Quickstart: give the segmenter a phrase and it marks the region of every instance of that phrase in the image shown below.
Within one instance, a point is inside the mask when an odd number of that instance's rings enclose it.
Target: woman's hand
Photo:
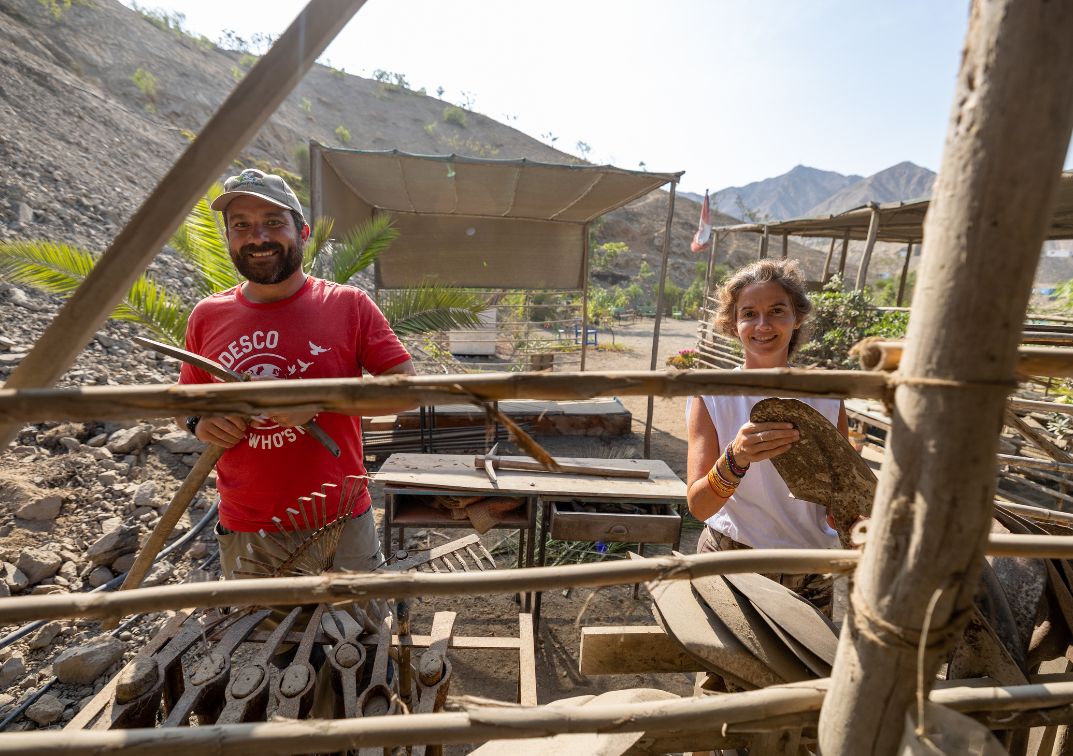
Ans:
[[[732,442],[732,453],[736,464],[743,467],[755,462],[772,458],[786,452],[800,437],[800,433],[789,423],[779,423],[775,422],[755,423],[749,422],[741,427]]]
[[[242,439],[246,432],[247,422],[245,418],[240,416],[225,416],[223,417],[204,417],[197,423],[195,437],[204,442],[213,444],[226,449],[232,448]]]

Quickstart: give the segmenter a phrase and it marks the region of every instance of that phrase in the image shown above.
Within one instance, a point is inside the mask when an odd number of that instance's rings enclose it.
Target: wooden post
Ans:
[[[768,254],[768,246],[769,234],[768,227],[765,223],[759,242],[759,246],[758,259],[765,259]]]
[[[159,183],[110,246],[71,298],[67,301],[4,385],[9,389],[52,385],[70,366],[138,276],[167,241],[187,212],[234,156],[256,134],[339,31],[363,4],[365,0],[312,0],[262,59],[253,67]],[[18,430],[14,426],[0,426],[0,450],[6,448]]]
[[[909,266],[913,251],[913,242],[909,241],[907,246],[906,257],[901,274],[896,302],[896,306],[902,307],[903,303],[904,293]]]
[[[583,372],[586,366],[587,346],[587,333],[589,326],[588,293],[589,287],[590,246],[590,224],[585,224],[583,231],[583,274],[582,283],[583,287],[582,312],[582,346],[579,370]]]
[[[870,260],[874,247],[878,231],[879,217],[878,205],[872,204],[872,210],[865,248],[859,268],[855,288],[858,291],[863,290],[865,283]]]
[[[938,665],[967,618],[977,586],[989,530],[995,486],[994,462],[1007,394],[1013,387],[1017,348],[1041,245],[1053,212],[1060,173],[1073,125],[1073,89],[1068,83],[1073,66],[1073,4],[1036,0],[975,0],[972,9],[943,157],[926,222],[922,261],[899,385],[894,391],[889,463],[883,466],[874,504],[870,541],[856,570],[854,591],[832,674],[832,685],[820,719],[820,750],[828,756],[896,753],[907,712],[915,701],[918,643],[926,609],[937,589],[944,591],[934,608],[921,676],[930,690]]]
[[[787,259],[788,255],[788,233],[784,232],[782,235],[781,243],[781,259]]]
[[[831,237],[829,249],[825,259],[823,270],[820,281],[822,285],[825,285],[829,279],[831,265],[833,258],[836,241],[835,237]]]
[[[839,277],[844,281],[845,266],[848,252],[848,247],[850,236],[850,230],[847,228],[844,232],[842,242],[838,272]]]
[[[664,292],[671,242],[671,232],[676,194],[677,180],[671,182],[670,186],[663,244],[663,248],[657,297],[657,302],[650,362],[650,369],[655,370],[657,365],[660,330],[663,312]],[[649,459],[651,446],[651,435],[654,406],[654,398],[650,395],[647,400],[647,408],[644,447],[644,456]]]

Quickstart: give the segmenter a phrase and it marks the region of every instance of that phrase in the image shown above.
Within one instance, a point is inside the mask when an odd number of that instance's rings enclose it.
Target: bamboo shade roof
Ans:
[[[873,205],[866,205],[838,214],[820,218],[798,218],[770,224],[741,224],[717,227],[721,231],[750,232],[763,233],[766,227],[768,234],[810,237],[841,238],[848,232],[850,240],[866,241]],[[875,205],[879,213],[877,240],[887,242],[918,243],[922,240],[924,219],[931,201],[924,199],[887,203]],[[1046,237],[1052,240],[1073,239],[1073,172],[1064,172],[1061,176],[1056,208]]]
[[[681,177],[681,173],[651,173],[606,166],[548,164],[525,159],[500,160],[448,155],[414,155],[396,150],[376,151],[331,148],[311,142],[313,215],[334,217],[337,237],[378,213],[391,213],[401,234],[375,268],[377,288],[409,288],[428,282],[467,287],[538,289],[584,289],[586,225],[594,219]]]

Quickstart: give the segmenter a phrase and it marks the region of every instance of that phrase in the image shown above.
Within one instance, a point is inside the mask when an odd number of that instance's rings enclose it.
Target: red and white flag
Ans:
[[[706,248],[711,237],[712,227],[710,217],[710,208],[708,191],[706,190],[701,210],[700,218],[697,231],[693,238],[691,245],[692,252],[699,253]]]

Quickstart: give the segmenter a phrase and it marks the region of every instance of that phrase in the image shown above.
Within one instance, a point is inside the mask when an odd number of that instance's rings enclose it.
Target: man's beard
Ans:
[[[277,284],[285,280],[301,268],[303,257],[302,244],[296,244],[288,248],[276,242],[267,242],[260,245],[251,244],[245,245],[236,254],[232,253],[233,263],[240,274],[253,283],[265,285]],[[248,256],[252,253],[278,250],[282,255],[273,259],[274,265],[270,266],[255,261]]]

